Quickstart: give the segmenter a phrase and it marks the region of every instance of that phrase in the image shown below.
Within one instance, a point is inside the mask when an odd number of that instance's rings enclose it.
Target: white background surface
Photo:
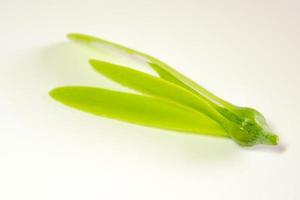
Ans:
[[[299,1],[259,0],[250,1],[154,0],[150,1],[140,0],[95,0],[77,1],[0,0],[0,152],[0,199],[7,200],[16,199],[21,200],[112,199],[165,199],[228,199],[232,200],[249,199],[295,200],[300,198],[300,135],[299,131],[300,117],[299,71],[300,63],[300,5]],[[70,44],[64,37],[66,33],[73,31],[91,34],[135,48],[161,58],[218,95],[236,104],[255,107],[263,113],[282,140],[278,148],[258,147],[244,150],[229,140],[219,139],[142,127],[93,116],[63,106],[50,99],[46,92],[58,85],[93,85],[118,87],[91,70],[79,50]]]

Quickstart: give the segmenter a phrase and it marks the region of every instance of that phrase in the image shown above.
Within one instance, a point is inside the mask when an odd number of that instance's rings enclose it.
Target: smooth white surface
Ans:
[[[293,200],[300,199],[300,135],[299,131],[300,117],[299,71],[300,65],[300,5],[299,1],[285,0],[224,1],[178,0],[167,1],[157,0],[148,1],[142,0],[94,0],[78,1],[0,0],[0,132],[0,199],[6,200],[17,199],[27,200],[106,199],[155,200],[164,199],[213,199],[248,200],[252,199]],[[257,147],[253,149],[244,149],[237,146],[232,141],[147,128],[92,116],[63,106],[50,99],[46,92],[58,85],[95,85],[119,88],[90,69],[79,49],[66,42],[65,34],[73,31],[91,34],[135,48],[161,58],[218,95],[236,104],[255,107],[265,115],[281,139],[281,145],[277,148]]]

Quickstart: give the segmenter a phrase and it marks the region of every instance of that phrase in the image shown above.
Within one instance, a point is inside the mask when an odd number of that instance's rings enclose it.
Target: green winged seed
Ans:
[[[200,95],[196,95],[188,90],[175,84],[142,72],[118,65],[96,60],[90,60],[90,64],[99,72],[105,76],[125,86],[136,90],[146,94],[168,99],[187,106],[205,114],[222,125],[225,130],[229,130],[228,132],[240,133],[232,136],[235,140],[235,138],[239,141],[247,141],[246,145],[253,141],[259,140],[265,143],[266,140],[268,143],[271,138],[259,138],[259,130],[252,126],[251,121],[244,121],[237,115],[229,111],[210,102]],[[257,112],[256,116],[253,116],[253,120],[256,120],[255,117],[259,117]],[[245,130],[249,133],[244,137]],[[268,133],[264,133],[264,135],[271,135]]]
[[[129,55],[128,57],[132,59],[140,59],[148,64],[161,78],[156,78],[150,75],[134,70],[129,69],[123,66],[119,66],[99,61],[94,60],[90,62],[97,71],[111,79],[133,89],[154,97],[161,101],[169,101],[189,108],[195,112],[201,113],[209,118],[213,121],[218,123],[234,141],[243,146],[252,146],[258,144],[267,144],[276,145],[278,142],[278,136],[270,132],[269,128],[263,115],[254,109],[245,107],[238,107],[216,96],[190,79],[158,59],[144,53],[102,39],[87,35],[72,33],[67,36],[74,41],[89,47],[98,53],[97,45],[105,45]],[[203,124],[198,125],[203,127]]]

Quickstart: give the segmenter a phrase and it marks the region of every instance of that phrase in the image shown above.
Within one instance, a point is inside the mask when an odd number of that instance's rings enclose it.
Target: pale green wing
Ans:
[[[227,134],[219,124],[205,115],[195,111],[187,107],[165,100],[152,97],[120,92],[97,88],[89,87],[62,87],[54,89],[50,93],[51,96],[58,101],[68,106],[87,112],[98,115],[120,120],[142,125],[174,130],[199,133],[204,134],[218,136],[227,136]]]
[[[208,116],[219,122],[222,117],[206,100],[183,88],[173,83],[145,73],[136,70],[110,63],[96,60],[90,60],[90,64],[99,72],[105,76],[125,86],[141,92],[147,94],[159,97],[168,99],[192,108],[203,113]]]
[[[114,48],[130,55],[135,55],[134,58],[136,59],[140,59],[147,62],[151,68],[157,72],[161,78],[169,81],[179,85],[189,90],[198,95],[206,98],[220,106],[225,106],[235,108],[232,104],[219,98],[199,85],[195,82],[168,65],[160,60],[154,57],[149,55],[115,43],[91,36],[83,34],[75,33],[71,33],[67,35],[71,40],[76,41],[94,48],[97,44],[104,45]]]

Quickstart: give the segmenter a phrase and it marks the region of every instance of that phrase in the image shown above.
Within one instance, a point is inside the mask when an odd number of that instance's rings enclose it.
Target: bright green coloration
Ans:
[[[144,60],[160,77],[160,78],[122,66],[106,62],[94,60],[90,60],[90,64],[99,72],[109,78],[125,86],[140,92],[148,96],[128,94],[130,93],[120,93],[101,89],[77,87],[70,87],[58,88],[51,92],[51,96],[67,105],[92,113],[144,125],[177,130],[230,137],[242,146],[252,146],[258,144],[267,144],[276,145],[278,142],[278,137],[270,132],[263,116],[255,109],[238,107],[219,98],[169,66],[161,61],[151,56],[120,45],[87,35],[77,34],[68,34],[70,39],[93,48],[96,45],[102,45],[117,49],[127,54],[134,55],[136,59]],[[147,108],[142,107],[146,103]]]
[[[123,85],[146,94],[158,97],[165,98],[169,100],[177,102],[190,107],[194,109],[204,113],[212,118],[217,120],[220,115],[220,113],[213,108],[206,100],[188,90],[173,83],[154,76],[125,67],[105,62],[94,60],[90,60],[90,64],[99,72],[105,76]]]
[[[51,91],[50,94],[53,98],[69,106],[88,112],[98,115],[119,119],[125,121],[144,125],[183,131],[200,133],[218,136],[226,136],[227,134],[220,125],[205,115],[199,112],[197,112],[187,107],[168,101],[151,97],[127,93],[108,90],[104,89],[89,87],[61,87]]]

